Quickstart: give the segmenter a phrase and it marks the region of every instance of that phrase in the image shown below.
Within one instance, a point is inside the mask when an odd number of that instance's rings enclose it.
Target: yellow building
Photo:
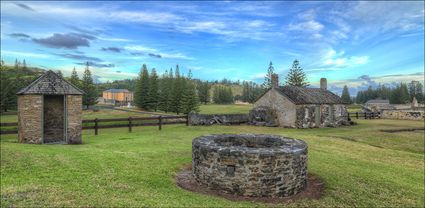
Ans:
[[[102,96],[106,103],[118,104],[122,104],[126,105],[129,103],[133,102],[133,92],[130,91],[126,89],[109,89],[104,91]]]

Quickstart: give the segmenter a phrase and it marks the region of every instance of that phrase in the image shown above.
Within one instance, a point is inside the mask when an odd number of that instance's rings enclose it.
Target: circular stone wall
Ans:
[[[275,196],[284,197],[299,193],[307,186],[307,145],[304,141],[274,135],[232,134],[224,134],[222,135],[212,135],[202,136],[194,139],[192,143],[192,172],[197,182],[211,189],[223,191],[227,193],[248,196],[255,196],[266,197]]]

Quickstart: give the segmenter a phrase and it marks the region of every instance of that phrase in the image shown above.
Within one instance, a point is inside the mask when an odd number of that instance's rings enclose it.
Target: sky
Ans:
[[[80,75],[84,70],[84,63],[89,62],[91,70],[97,80],[102,82],[137,77],[143,63],[150,69],[154,68],[161,74],[179,64],[180,72],[187,75],[190,69],[194,78],[205,80],[220,80],[224,78],[232,80],[250,80],[259,83],[263,82],[270,60],[279,76],[281,85],[294,59],[299,60],[301,66],[306,73],[311,86],[318,86],[321,77],[328,78],[328,88],[339,94],[344,85],[348,85],[352,93],[362,89],[380,84],[391,84],[416,80],[424,82],[424,2],[393,1],[385,2],[352,1],[348,2],[299,1],[283,2],[278,1],[262,2],[249,1],[241,2],[227,1],[193,2],[170,1],[164,2],[133,2],[71,1],[61,2],[1,1],[1,59],[10,64],[25,59],[28,65],[46,69],[61,70],[65,76],[69,75],[75,66]]]

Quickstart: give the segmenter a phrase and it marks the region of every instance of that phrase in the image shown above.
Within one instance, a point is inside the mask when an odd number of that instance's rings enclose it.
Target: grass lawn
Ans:
[[[351,104],[347,106],[347,111],[350,112],[359,112],[363,109],[362,108],[360,104]]]
[[[249,104],[231,104],[227,105],[213,104],[209,104],[205,105],[201,105],[199,109],[201,114],[214,114],[233,113],[249,113],[249,110],[252,109],[253,105]]]
[[[101,129],[98,136],[93,135],[93,131],[83,131],[83,145],[41,145],[19,144],[15,135],[1,135],[1,207],[68,206],[104,207],[109,206],[119,207],[166,206],[178,207],[185,206],[207,207],[288,206],[302,207],[309,206],[392,207],[396,206],[409,207],[424,207],[424,133],[419,132],[385,133],[379,129],[412,128],[423,127],[423,122],[387,120],[359,120],[357,126],[340,128],[310,129],[304,130],[247,126],[233,126],[187,127],[183,125],[167,125],[159,132],[156,127],[138,127],[133,129],[133,133],[128,133],[126,128],[112,129]],[[212,197],[183,190],[175,185],[174,176],[183,166],[191,163],[191,142],[194,137],[214,133],[267,133],[283,135],[305,140],[309,146],[309,172],[315,174],[325,182],[325,194],[320,200],[303,200],[287,205],[272,205],[250,202],[235,202],[216,197]]]

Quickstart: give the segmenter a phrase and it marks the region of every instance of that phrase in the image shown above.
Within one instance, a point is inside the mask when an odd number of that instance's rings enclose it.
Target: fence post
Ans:
[[[128,119],[129,123],[128,124],[129,131],[131,134],[132,130],[132,117],[129,117]]]
[[[95,124],[94,129],[95,127],[95,135],[98,135],[98,120],[96,117],[94,120]]]
[[[348,111],[347,113],[348,117],[348,121],[351,121],[350,113]]]
[[[359,119],[359,115],[357,111],[356,114],[356,119]]]
[[[189,126],[189,114],[187,114],[186,119],[186,126]]]
[[[367,112],[364,112],[364,119],[367,119]]]
[[[159,116],[158,119],[158,126],[159,130],[162,130],[162,116]]]

